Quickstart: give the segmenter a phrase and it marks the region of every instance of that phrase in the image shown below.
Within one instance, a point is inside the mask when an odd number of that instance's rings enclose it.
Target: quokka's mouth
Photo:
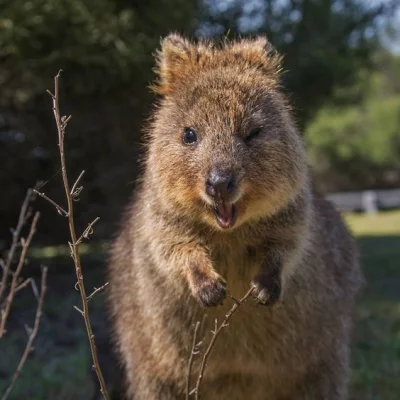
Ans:
[[[218,223],[221,228],[225,229],[233,227],[236,221],[237,217],[237,210],[235,205],[222,201],[218,201],[215,205],[214,212],[215,216]]]

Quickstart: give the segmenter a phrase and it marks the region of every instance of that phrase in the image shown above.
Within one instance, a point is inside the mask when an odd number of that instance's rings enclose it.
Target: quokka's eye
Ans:
[[[192,145],[196,144],[197,140],[197,135],[194,129],[189,127],[185,127],[187,128],[184,128],[183,139],[183,143],[187,145]]]
[[[259,136],[260,132],[261,134],[262,128],[258,127],[260,128],[255,128],[250,131],[248,135],[244,138],[245,143],[248,143],[258,136]]]

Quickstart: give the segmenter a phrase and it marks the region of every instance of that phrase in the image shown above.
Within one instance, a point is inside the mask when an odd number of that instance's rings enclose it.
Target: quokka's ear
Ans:
[[[270,76],[278,78],[278,76],[281,71],[281,67],[282,57],[276,53],[271,45],[265,36],[257,36],[259,37],[242,39],[238,41],[234,42],[230,46],[230,52],[238,58],[241,58],[250,64],[261,69]]]
[[[158,76],[158,79],[155,84],[151,87],[154,92],[164,95],[168,95],[173,89],[175,83],[186,75],[190,69],[192,64],[196,62],[197,52],[197,46],[178,34],[171,34],[162,40],[161,44],[161,48],[156,55],[156,66],[155,71]]]

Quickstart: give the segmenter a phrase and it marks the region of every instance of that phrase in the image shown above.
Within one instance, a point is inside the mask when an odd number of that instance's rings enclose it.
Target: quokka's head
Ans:
[[[296,196],[306,179],[306,159],[302,143],[291,118],[289,108],[279,86],[280,57],[272,52],[269,44],[265,38],[245,39],[234,42],[224,42],[218,45],[208,42],[193,43],[178,35],[172,34],[163,40],[161,48],[157,55],[157,69],[158,79],[152,88],[161,98],[149,130],[149,146],[148,169],[153,177],[151,181],[165,206],[174,211],[194,220],[201,221],[221,230],[229,230],[249,221],[274,213]]]

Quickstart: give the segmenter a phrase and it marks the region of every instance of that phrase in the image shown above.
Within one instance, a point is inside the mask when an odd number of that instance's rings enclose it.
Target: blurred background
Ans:
[[[362,261],[368,282],[358,308],[358,328],[353,350],[352,400],[399,400],[400,393],[400,190],[400,144],[400,5],[398,1],[336,0],[50,0],[0,0],[0,189],[0,252],[5,253],[11,242],[10,227],[15,226],[26,191],[40,180],[41,190],[58,202],[64,204],[55,124],[47,89],[53,90],[53,76],[63,68],[60,84],[62,114],[73,114],[66,136],[67,159],[71,181],[84,169],[84,188],[76,205],[77,230],[81,232],[95,216],[101,217],[90,243],[82,248],[88,290],[105,282],[104,269],[109,241],[116,229],[120,213],[134,188],[141,151],[141,126],[150,113],[153,96],[147,88],[153,78],[154,52],[163,36],[174,30],[195,37],[231,37],[266,34],[270,41],[285,57],[282,83],[294,106],[295,115],[308,149],[309,161],[319,189],[334,200],[359,240]],[[82,318],[72,307],[80,303],[78,293],[74,290],[75,278],[67,244],[69,227],[47,202],[39,198],[34,204],[41,216],[25,273],[38,278],[41,264],[49,265],[49,280],[43,316],[35,347],[9,399],[95,399],[97,386],[90,369],[90,359]],[[25,324],[33,319],[36,305],[32,292],[26,290],[18,293],[9,321],[8,332],[0,341],[0,395],[8,384],[26,342]],[[110,387],[117,386],[115,365],[111,352],[103,297],[99,295],[92,302],[92,319],[105,375]]]

